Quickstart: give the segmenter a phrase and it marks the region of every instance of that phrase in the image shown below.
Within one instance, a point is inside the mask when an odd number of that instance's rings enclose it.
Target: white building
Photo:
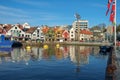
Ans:
[[[23,28],[25,28],[29,29],[30,27],[31,26],[27,23],[24,23],[23,26]]]
[[[88,21],[87,20],[77,20],[73,22],[72,27],[73,29],[72,30],[74,30],[74,36],[72,37],[70,33],[70,38],[72,38],[71,40],[77,40],[78,42],[79,40],[83,40],[85,37],[87,37],[87,34],[81,34],[81,30],[90,30],[88,29]],[[71,32],[71,31],[70,31]],[[74,39],[73,39],[74,38]]]
[[[74,21],[72,25],[72,26],[75,30],[82,29],[80,30],[87,29],[88,29],[88,21],[86,20],[77,20],[79,21]]]
[[[25,32],[16,24],[17,25],[13,25],[11,29],[5,34],[8,35],[12,37],[13,39],[17,38],[16,39],[20,38],[24,38],[25,36]]]
[[[70,32],[70,36],[69,34],[70,37],[70,40],[75,40],[75,32],[74,28],[71,28],[69,32]]]
[[[27,34],[31,34],[30,38],[32,39],[30,40],[44,40],[44,34],[43,36],[42,28],[40,27],[32,27],[27,31],[26,32]]]

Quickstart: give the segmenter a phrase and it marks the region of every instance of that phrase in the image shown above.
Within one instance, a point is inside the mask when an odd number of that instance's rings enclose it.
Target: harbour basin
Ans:
[[[58,46],[60,47],[52,46],[48,46],[48,48],[36,47],[32,47],[31,49],[19,48],[14,48],[7,54],[9,55],[0,55],[0,80],[105,80],[105,73],[107,64],[108,56],[109,55],[103,55],[99,53],[99,47],[95,46],[74,46],[70,45],[68,46]]]

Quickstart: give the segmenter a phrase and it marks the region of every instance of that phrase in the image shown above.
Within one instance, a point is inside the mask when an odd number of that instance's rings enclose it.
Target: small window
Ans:
[[[24,37],[24,34],[22,34],[22,37]]]
[[[36,36],[36,34],[33,34],[33,36]]]
[[[37,33],[39,33],[39,30],[37,30]]]
[[[14,28],[17,29],[17,27]]]

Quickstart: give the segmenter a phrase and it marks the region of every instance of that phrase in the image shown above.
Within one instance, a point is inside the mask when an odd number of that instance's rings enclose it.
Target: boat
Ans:
[[[23,45],[21,42],[17,41],[13,41],[12,47],[14,48],[18,47],[22,47]]]
[[[101,50],[98,52],[103,53],[111,52],[112,48],[112,46],[101,46],[99,47],[100,49]]]
[[[2,35],[1,33],[0,38],[0,48],[11,48],[13,44],[13,42],[9,40],[7,40],[5,39],[5,35]]]
[[[0,52],[10,52],[14,49],[11,48],[0,48]]]

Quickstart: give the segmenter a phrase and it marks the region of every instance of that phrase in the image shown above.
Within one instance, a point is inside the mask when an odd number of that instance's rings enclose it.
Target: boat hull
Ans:
[[[7,41],[3,41],[5,42],[0,42],[0,48],[11,48],[13,44],[13,42]]]

